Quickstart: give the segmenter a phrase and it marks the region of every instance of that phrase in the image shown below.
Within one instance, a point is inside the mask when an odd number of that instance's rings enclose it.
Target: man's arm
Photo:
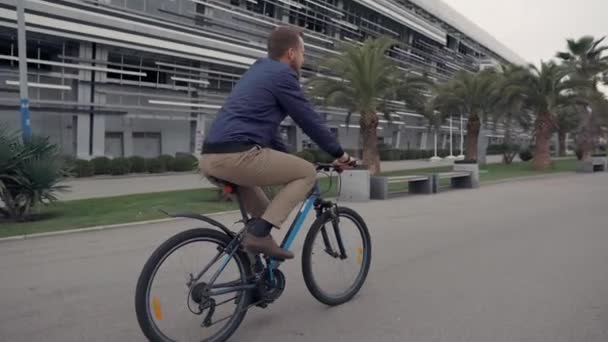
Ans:
[[[341,146],[335,137],[322,120],[320,116],[314,111],[310,103],[303,94],[295,72],[285,71],[275,77],[275,95],[279,103],[288,114],[305,133],[322,149],[337,159],[343,156],[344,152]]]

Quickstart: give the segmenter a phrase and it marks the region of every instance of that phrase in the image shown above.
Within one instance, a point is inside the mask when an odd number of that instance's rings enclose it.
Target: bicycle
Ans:
[[[254,306],[265,308],[280,297],[286,285],[285,275],[278,269],[283,261],[247,253],[241,245],[245,227],[236,233],[215,220],[202,215],[188,213],[172,215],[168,216],[196,219],[209,224],[213,228],[196,228],[181,232],[168,239],[155,250],[144,265],[136,286],[135,305],[138,322],[145,336],[151,341],[172,341],[174,337],[167,336],[158,326],[168,325],[162,320],[171,315],[166,313],[163,308],[177,303],[184,294],[189,313],[184,320],[176,320],[176,334],[185,335],[185,321],[191,321],[203,328],[211,328],[222,322],[227,323],[217,332],[202,341],[225,341],[237,330],[248,310]],[[371,240],[367,226],[361,216],[353,210],[323,199],[317,182],[302,205],[281,244],[283,249],[290,249],[312,208],[316,213],[316,217],[305,238],[302,253],[302,269],[305,283],[309,291],[319,302],[331,306],[343,304],[353,298],[364,284],[371,264]],[[160,268],[173,253],[193,242],[203,242],[215,244],[215,256],[198,272],[184,271],[185,288],[179,293],[170,293],[163,303],[157,293],[163,288],[169,288],[169,282],[181,283],[176,274],[159,279],[158,291],[152,284]],[[313,245],[320,234],[322,242],[320,256],[330,257],[335,263],[353,259],[360,267],[353,282],[349,284],[343,292],[333,293],[322,287],[320,278],[315,276],[315,272],[311,258],[316,255]],[[343,238],[343,234],[350,232],[344,229],[346,220],[353,223],[362,241],[356,247],[356,256],[346,245],[351,240]],[[242,218],[238,223],[245,223],[249,218],[239,194],[239,186],[218,180],[223,185],[225,191],[236,196]],[[227,269],[232,260],[238,275],[237,279],[217,283],[218,279]],[[335,170],[340,176],[342,170],[331,164],[316,164],[317,172],[331,172],[330,179]],[[235,303],[232,315],[216,318],[217,312],[224,304]],[[197,326],[188,333],[191,338],[201,341]],[[217,298],[223,295],[230,295],[226,301]],[[196,253],[209,249],[195,248]],[[338,276],[338,272],[332,272],[330,278]],[[176,310],[187,312],[182,305]],[[199,267],[200,258],[193,258],[197,259],[195,267]],[[211,276],[205,281],[201,281],[206,274]],[[321,266],[327,266],[330,262],[324,262]]]

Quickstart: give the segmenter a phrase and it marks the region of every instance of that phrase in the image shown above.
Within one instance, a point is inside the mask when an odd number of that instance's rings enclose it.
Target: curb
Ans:
[[[491,181],[480,183],[483,185],[492,185],[512,182],[525,181],[531,180],[542,179],[560,178],[565,176],[577,174],[574,172],[565,171],[563,172],[558,172],[542,175],[531,176],[521,177],[515,177],[498,180]]]
[[[125,175],[98,175],[87,177],[68,177],[64,179],[64,181],[73,182],[82,182],[100,180],[118,180],[122,179],[143,178],[153,178],[167,176],[195,175],[199,173],[195,171],[185,171],[181,172],[173,171],[175,172],[153,173],[133,173]]]
[[[44,237],[57,236],[71,234],[114,229],[131,227],[134,226],[150,224],[155,224],[190,219],[188,218],[165,218],[163,219],[159,219],[133,222],[108,225],[103,225],[83,228],[79,228],[55,231],[53,232],[19,235],[2,238],[0,238],[0,243],[20,240],[24,240]],[[229,214],[238,213],[238,210],[233,210],[229,211],[225,211],[206,214],[204,215],[211,217]]]

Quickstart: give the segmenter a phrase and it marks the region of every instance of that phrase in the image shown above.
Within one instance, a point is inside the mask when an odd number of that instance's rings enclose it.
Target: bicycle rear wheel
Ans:
[[[249,260],[244,253],[235,252],[228,261],[228,255],[224,251],[232,240],[228,235],[211,229],[192,229],[177,234],[159,246],[145,264],[137,283],[135,298],[135,308],[139,324],[146,337],[151,341],[225,341],[234,333],[244,318],[250,299],[250,291],[242,290],[218,296],[208,296],[203,289],[217,269],[224,269],[213,284],[246,285],[250,274]],[[200,272],[204,272],[199,280],[192,281]],[[227,261],[225,268],[221,266]]]
[[[340,206],[337,210],[338,221],[336,222],[329,211],[316,219],[306,237],[302,254],[302,267],[305,284],[312,295],[322,303],[332,306],[347,302],[358,293],[365,281],[371,264],[371,239],[366,225],[362,218],[354,211]]]

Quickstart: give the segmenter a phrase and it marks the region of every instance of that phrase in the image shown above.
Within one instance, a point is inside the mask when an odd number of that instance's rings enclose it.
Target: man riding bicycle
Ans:
[[[302,30],[292,27],[279,27],[270,34],[267,44],[269,57],[258,59],[243,76],[234,88],[219,112],[204,142],[200,165],[201,171],[204,175],[239,185],[245,207],[253,218],[246,224],[246,232],[243,242],[245,249],[252,253],[260,253],[279,259],[290,259],[294,257],[292,252],[281,249],[270,234],[272,227],[279,228],[297,204],[305,198],[315,184],[316,174],[314,166],[305,160],[288,153],[279,133],[280,124],[287,115],[322,149],[334,157],[339,166],[346,168],[355,160],[342,149],[337,140],[305,97],[299,82],[300,73],[304,60],[304,46]],[[271,203],[260,186],[285,185]]]

